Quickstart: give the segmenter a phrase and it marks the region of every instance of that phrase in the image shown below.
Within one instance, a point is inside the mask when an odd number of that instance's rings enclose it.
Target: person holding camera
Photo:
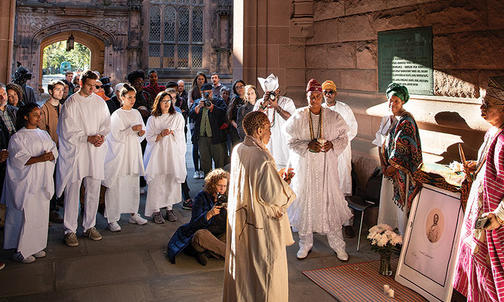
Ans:
[[[197,141],[199,148],[201,165],[204,175],[208,174],[212,168],[212,160],[216,168],[222,168],[227,162],[227,148],[226,143],[227,137],[224,125],[226,122],[226,106],[223,100],[219,98],[214,98],[212,91],[212,84],[206,83],[201,86],[202,97],[194,102],[191,108],[189,115],[195,122],[195,126],[192,135],[192,142]]]
[[[192,214],[190,222],[179,227],[170,240],[167,247],[167,256],[171,263],[175,263],[175,257],[183,250],[190,252],[191,249],[197,260],[202,265],[206,265],[207,261],[206,251],[210,251],[219,256],[225,257],[225,241],[227,213],[226,209],[227,201],[227,187],[229,179],[229,173],[221,169],[215,169],[205,176],[205,182],[203,191],[199,192],[195,198],[192,210]]]
[[[256,102],[254,107],[254,111],[260,111],[265,113],[268,117],[271,124],[271,138],[267,146],[274,158],[278,167],[284,169],[287,165],[289,157],[289,151],[287,147],[287,137],[284,133],[285,124],[291,115],[295,113],[296,108],[293,100],[287,97],[278,95],[280,92],[278,79],[274,74],[270,74],[266,79],[258,77],[258,80],[264,92],[265,92],[264,97]]]

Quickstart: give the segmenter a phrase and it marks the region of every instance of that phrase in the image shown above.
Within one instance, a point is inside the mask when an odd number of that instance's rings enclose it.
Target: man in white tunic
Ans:
[[[265,93],[262,99],[259,99],[254,106],[254,111],[260,111],[266,113],[271,124],[271,138],[267,146],[275,160],[277,166],[284,169],[287,165],[289,156],[289,151],[287,147],[287,139],[284,134],[285,124],[291,115],[295,112],[296,108],[292,99],[279,95],[280,92],[278,79],[275,75],[271,74],[266,79],[258,77],[258,80],[262,88]]]
[[[266,115],[260,112],[250,112],[245,117],[243,123],[246,135],[243,143],[239,144],[233,149],[228,204],[228,220],[226,244],[226,254],[223,301],[235,302],[240,301],[266,301],[277,302],[288,301],[288,275],[286,247],[294,243],[290,229],[286,209],[296,197],[288,184],[293,173],[277,172],[277,167],[273,158],[265,145],[271,136],[269,120]]]
[[[322,86],[313,78],[308,84],[306,89],[309,106],[298,109],[286,124],[286,131],[289,137],[288,144],[291,151],[290,160],[297,175],[292,184],[298,198],[289,208],[289,216],[292,226],[298,230],[300,239],[299,244],[300,248],[297,254],[298,259],[306,258],[313,245],[313,232],[327,234],[329,244],[336,253],[338,258],[343,261],[348,260],[342,233],[342,225],[352,216],[340,187],[334,184],[339,182],[338,165],[338,157],[348,145],[348,127],[342,117],[336,112],[322,106]]]
[[[323,94],[325,102],[322,106],[330,109],[340,114],[348,126],[348,132],[347,134],[349,142],[347,146],[338,158],[339,185],[341,190],[345,196],[352,196],[352,178],[351,174],[352,168],[352,162],[351,141],[356,137],[358,130],[358,124],[351,108],[347,104],[337,100],[336,99],[337,92],[335,83],[330,80],[326,80],[322,85]],[[344,223],[344,228],[346,236],[351,237],[355,236],[352,226],[353,222],[353,218]]]
[[[64,212],[65,244],[74,247],[79,245],[76,235],[80,203],[79,200],[81,184],[84,180],[85,190],[85,207],[83,218],[84,235],[93,240],[101,240],[102,236],[95,228],[101,182],[104,178],[104,161],[107,151],[107,147],[104,143],[105,136],[110,132],[110,114],[107,106],[103,99],[92,92],[98,78],[97,74],[89,70],[81,75],[81,89],[68,98],[63,105],[58,126],[59,147],[60,157],[57,164],[57,196],[61,196],[65,192]]]

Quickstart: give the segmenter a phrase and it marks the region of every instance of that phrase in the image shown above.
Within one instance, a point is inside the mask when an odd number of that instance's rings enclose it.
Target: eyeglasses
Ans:
[[[166,104],[167,103],[171,103],[171,100],[163,100],[160,102]]]
[[[244,88],[244,86],[242,85],[236,85],[235,88],[238,89]]]
[[[326,90],[322,92],[326,95],[331,95],[335,93],[335,91],[331,90]]]
[[[96,89],[100,89],[104,87],[102,86],[100,86],[96,85],[95,87]]]

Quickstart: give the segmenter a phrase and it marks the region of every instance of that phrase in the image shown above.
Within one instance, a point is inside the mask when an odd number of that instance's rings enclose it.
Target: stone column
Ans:
[[[5,83],[10,81],[12,72],[13,45],[14,39],[15,12],[16,8],[16,0],[9,0],[7,1],[3,1],[2,9],[0,12],[0,76],[0,82]]]

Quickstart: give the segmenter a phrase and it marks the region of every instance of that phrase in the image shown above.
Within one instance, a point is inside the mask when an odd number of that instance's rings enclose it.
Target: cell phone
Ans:
[[[487,216],[481,216],[477,218],[474,225],[474,229],[485,229],[490,223],[490,221]]]

